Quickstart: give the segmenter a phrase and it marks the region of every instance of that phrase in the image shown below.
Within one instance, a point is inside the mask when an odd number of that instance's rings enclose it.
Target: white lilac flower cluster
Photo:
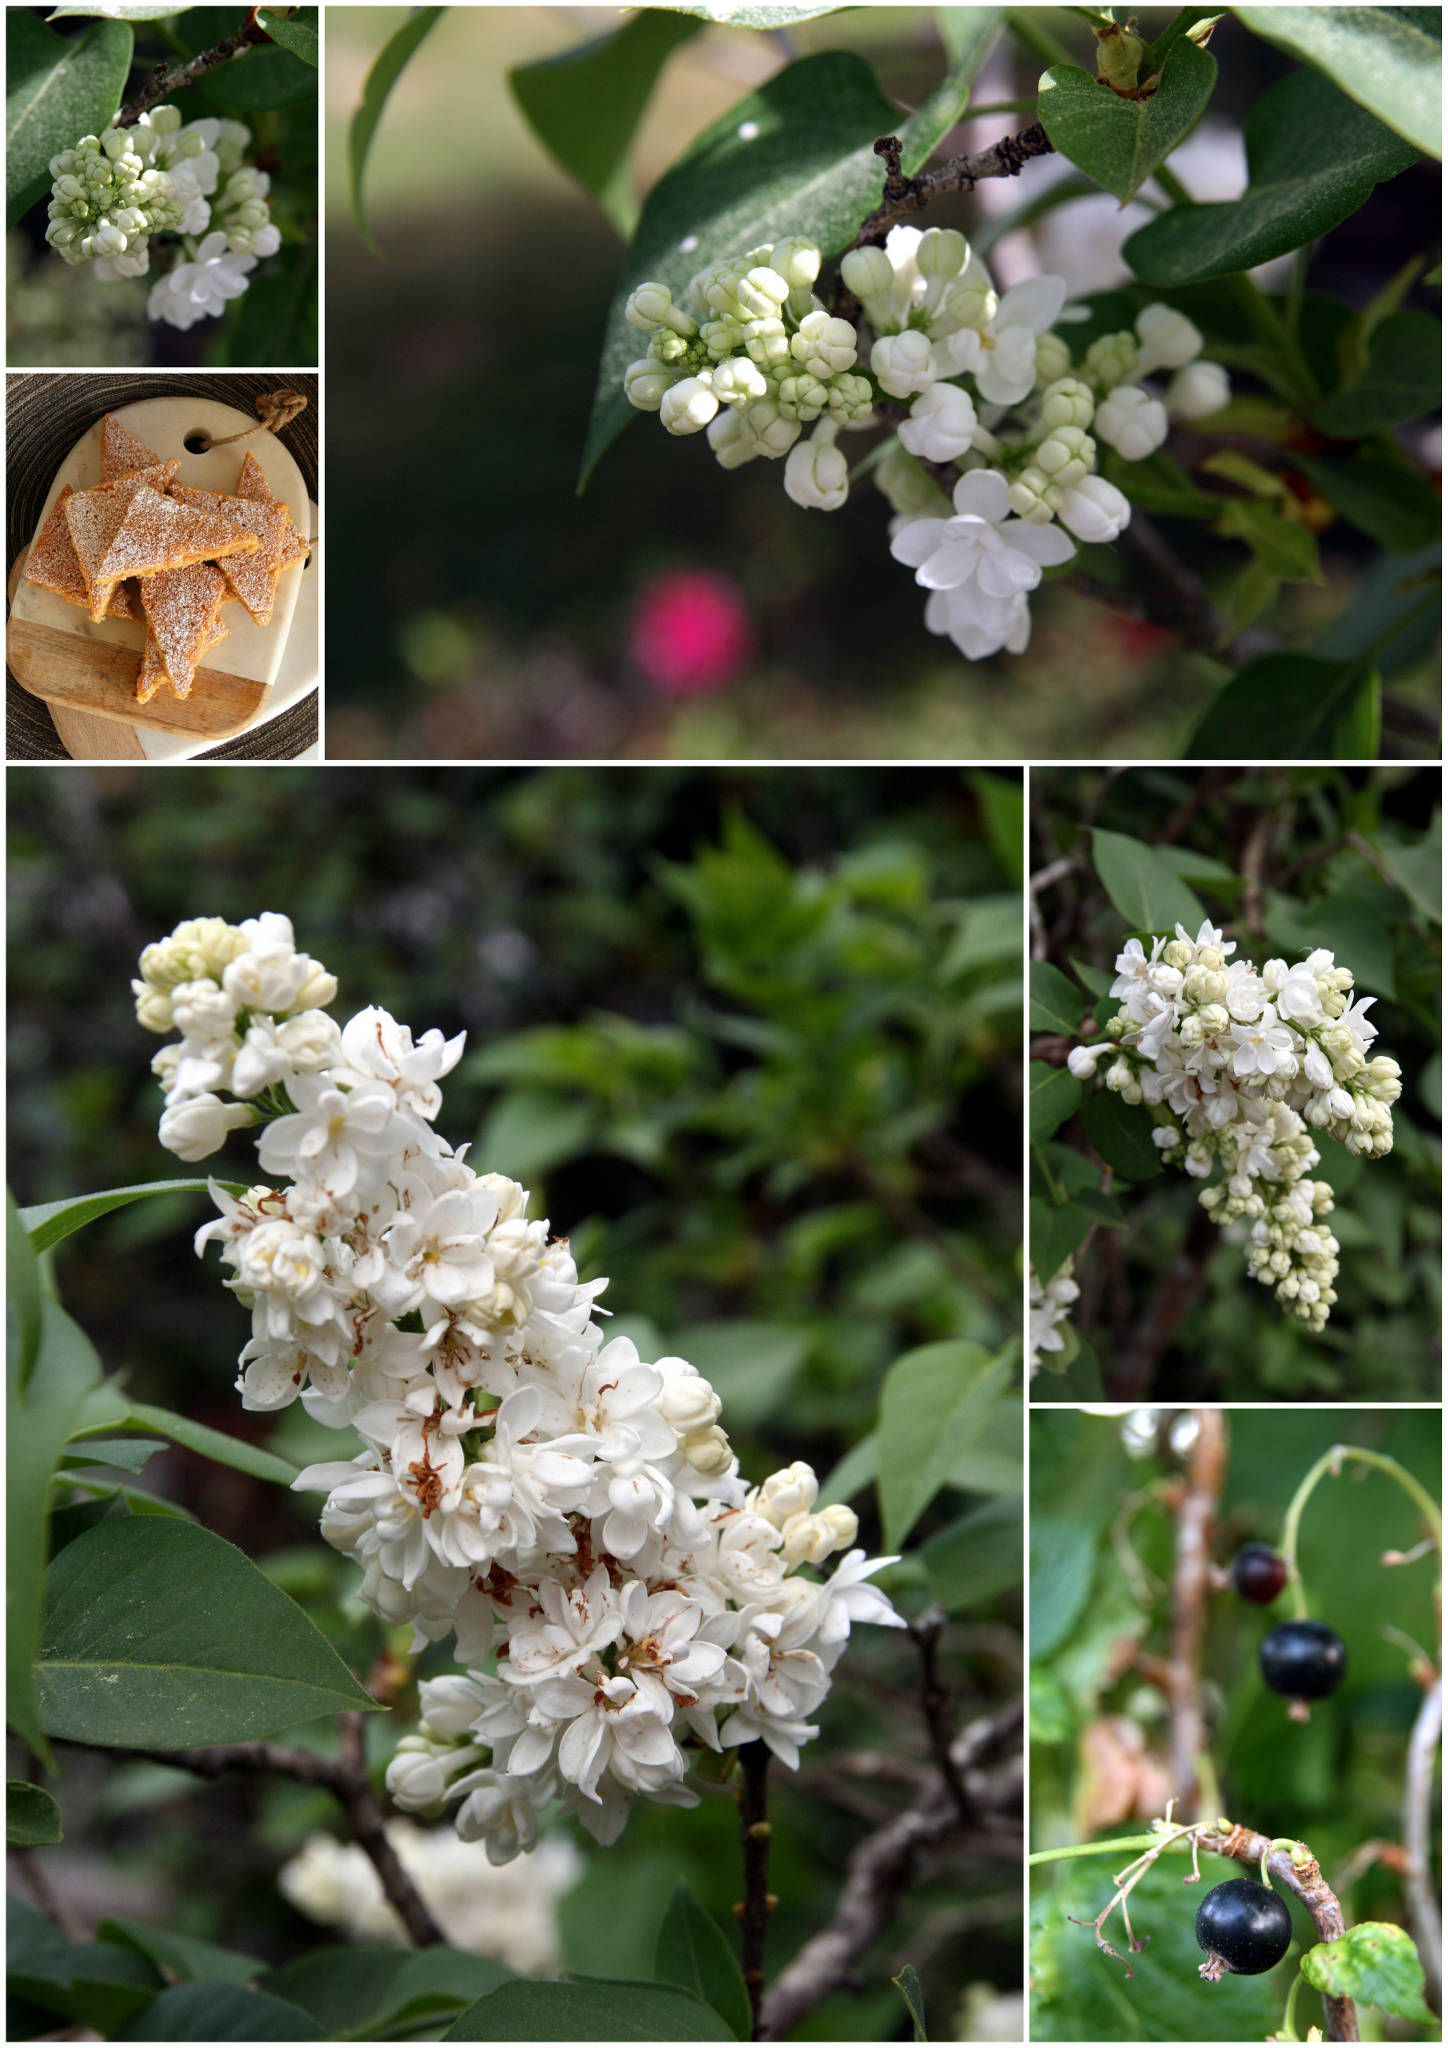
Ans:
[[[314,1419],[362,1440],[356,1456],[307,1468],[296,1487],[326,1493],[321,1534],[362,1567],[361,1598],[388,1624],[411,1624],[415,1647],[454,1636],[462,1671],[423,1683],[421,1730],[401,1743],[387,1778],[397,1804],[417,1811],[459,1801],[456,1829],[500,1864],[535,1844],[545,1809],[574,1810],[600,1842],[617,1837],[633,1796],[692,1806],[687,1751],[761,1741],[793,1768],[855,1620],[903,1626],[869,1578],[887,1561],[851,1549],[827,1580],[808,1572],[855,1540],[856,1516],[843,1504],[818,1509],[815,1474],[798,1462],[751,1490],[741,1480],[713,1387],[681,1357],[645,1363],[626,1337],[606,1342],[594,1319],[603,1281],[581,1282],[566,1242],[528,1215],[528,1192],[502,1175],[479,1173],[432,1128],[464,1039],[413,1034],[380,1008],[365,1009],[340,1028],[325,1012],[337,982],[295,946],[289,919],[270,913],[236,927],[216,918],[190,921],[141,956],[136,1015],[149,1029],[182,1033],[152,1061],[166,1093],[160,1141],[186,1161],[209,1156],[232,1129],[260,1123],[259,1162],[281,1185],[252,1187],[238,1199],[211,1183],[220,1216],[197,1233],[198,1251],[214,1240],[253,1325],[237,1381],[245,1408],[271,1411],[300,1398]]]
[[[176,235],[174,266],[154,284],[148,299],[149,316],[184,329],[223,310],[227,301],[244,293],[257,260],[276,253],[282,239],[269,214],[269,175],[242,162],[252,134],[242,122],[210,117],[184,124],[175,106],[160,106],[140,115],[135,125],[85,137],[50,161],[53,186],[46,239],[69,265],[94,262],[96,275],[106,281],[148,274],[153,236]]]
[[[1066,1341],[1062,1326],[1067,1324],[1070,1308],[1079,1297],[1080,1289],[1073,1276],[1073,1260],[1069,1256],[1044,1285],[1033,1262],[1029,1267],[1029,1301],[1027,1359],[1029,1377],[1034,1378],[1041,1367],[1042,1353],[1053,1354],[1063,1352]]]
[[[1393,1143],[1391,1107],[1401,1093],[1400,1067],[1392,1058],[1367,1054],[1378,1029],[1366,1014],[1374,998],[1353,998],[1353,975],[1322,948],[1298,962],[1232,960],[1237,947],[1206,921],[1193,940],[1179,924],[1174,938],[1156,937],[1148,954],[1134,937],[1118,957],[1110,995],[1122,1003],[1101,1043],[1072,1050],[1067,1065],[1077,1080],[1088,1080],[1105,1057],[1107,1088],[1154,1111],[1153,1139],[1166,1161],[1203,1180],[1220,1165],[1223,1180],[1202,1190],[1199,1200],[1216,1223],[1247,1225],[1247,1268],[1290,1312],[1321,1331],[1334,1301],[1339,1245],[1324,1222],[1334,1206],[1329,1183],[1307,1177],[1320,1158],[1310,1134],[1323,1130],[1356,1155],[1386,1155]]]
[[[625,371],[624,392],[637,408],[658,412],[671,434],[706,432],[719,462],[728,469],[758,457],[785,458],[784,489],[802,507],[832,512],[847,502],[850,469],[837,443],[840,431],[866,428],[905,414],[875,467],[875,480],[893,506],[891,551],[929,592],[925,623],[973,660],[1029,643],[1028,597],[1046,569],[1070,561],[1078,543],[1112,542],[1130,521],[1130,501],[1098,471],[1099,443],[1129,462],[1144,460],[1166,441],[1169,419],[1195,420],[1221,410],[1231,394],[1226,370],[1200,359],[1204,338],[1188,319],[1161,303],[1144,308],[1131,331],[1098,337],[1077,359],[1054,325],[1065,315],[1066,281],[1041,275],[998,295],[987,270],[959,231],[896,226],[881,247],[854,248],[841,261],[841,281],[858,302],[874,338],[867,348],[857,324],[832,315],[813,289],[822,266],[819,248],[801,239],[755,249],[734,262],[695,275],[680,307],[666,284],[643,283],[626,302],[628,322],[651,335],[648,353]],[[936,479],[942,466],[961,472],[949,502]],[[1144,381],[1160,371],[1171,375],[1163,392]]]
[[[558,1900],[584,1876],[584,1858],[564,1833],[554,1833],[540,1843],[534,1855],[505,1869],[491,1865],[481,1844],[462,1841],[450,1827],[423,1828],[408,1820],[393,1819],[385,1827],[387,1841],[450,1945],[492,1958],[524,1976],[556,1976],[562,1963],[556,1912]],[[359,1846],[316,1830],[278,1873],[278,1888],[295,1908],[320,1925],[336,1927],[353,1943],[405,1946],[409,1937],[385,1895],[373,1863]]]

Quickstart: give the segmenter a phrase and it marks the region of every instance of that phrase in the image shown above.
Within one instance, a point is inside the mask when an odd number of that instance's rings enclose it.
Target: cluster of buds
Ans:
[[[664,283],[644,283],[627,300],[627,319],[651,337],[648,353],[624,373],[625,394],[640,409],[657,411],[672,434],[706,431],[719,463],[730,468],[759,457],[786,457],[784,487],[806,509],[837,511],[848,498],[850,469],[837,443],[841,431],[893,423],[897,433],[874,465],[875,479],[893,506],[892,551],[930,592],[925,624],[950,637],[968,659],[1024,648],[1029,638],[1028,592],[1084,544],[1114,541],[1130,520],[1130,502],[1119,485],[1098,473],[1102,445],[1126,462],[1143,461],[1162,445],[1171,419],[1200,419],[1220,410],[1230,396],[1226,371],[1200,359],[1204,339],[1192,323],[1164,304],[1145,307],[1132,330],[1097,338],[1077,360],[1055,326],[1065,316],[1065,280],[1040,275],[1001,294],[959,231],[896,226],[882,245],[852,249],[841,260],[840,281],[858,304],[868,329],[833,315],[816,293],[821,251],[801,238],[765,247],[692,279],[682,308]],[[953,506],[940,487],[945,465],[957,472]],[[1168,375],[1164,391],[1142,380]]]
[[[1334,1301],[1339,1245],[1323,1221],[1334,1208],[1330,1185],[1308,1177],[1321,1158],[1310,1134],[1322,1130],[1357,1155],[1380,1157],[1393,1147],[1392,1105],[1402,1092],[1398,1062],[1367,1051],[1378,1029],[1366,1014],[1374,998],[1354,998],[1353,975],[1322,948],[1300,962],[1231,960],[1237,946],[1206,921],[1193,940],[1179,924],[1174,938],[1156,937],[1148,954],[1134,937],[1118,957],[1110,995],[1122,1002],[1101,1043],[1072,1050],[1067,1063],[1077,1080],[1090,1080],[1104,1060],[1107,1089],[1152,1108],[1154,1141],[1165,1161],[1204,1181],[1220,1167],[1222,1179],[1201,1191],[1200,1202],[1216,1223],[1246,1225],[1248,1269],[1292,1314],[1321,1331]]]
[[[134,125],[86,137],[50,161],[53,188],[46,239],[68,264],[92,263],[103,282],[149,274],[155,236],[175,236],[165,247],[174,262],[159,278],[148,300],[149,317],[183,327],[220,310],[226,299],[243,292],[256,260],[276,253],[282,239],[270,216],[268,175],[243,163],[252,133],[242,122],[211,117],[184,124],[178,108],[166,104],[141,114]]]

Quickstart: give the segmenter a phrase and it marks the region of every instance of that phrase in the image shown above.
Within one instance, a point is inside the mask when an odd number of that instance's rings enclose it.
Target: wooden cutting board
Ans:
[[[212,742],[232,736],[254,721],[280,668],[301,582],[301,565],[293,565],[279,579],[271,622],[260,628],[238,601],[223,609],[230,636],[212,651],[185,700],[164,688],[146,705],[136,704],[134,690],[145,639],[143,620],[109,619],[97,623],[53,592],[20,579],[14,591],[7,631],[7,665],[19,685],[54,706],[79,714]],[[203,432],[216,439],[255,427],[255,417],[212,399],[169,396],[136,402],[117,411],[117,418],[163,460],[178,460],[177,481],[233,494],[246,452],[255,454],[274,498],[287,506],[298,531],[308,531],[308,494],[295,460],[275,436],[262,431],[239,443],[198,453],[186,448],[187,440]],[[100,418],[75,446],[56,474],[35,531],[41,530],[63,485],[82,491],[100,482]]]

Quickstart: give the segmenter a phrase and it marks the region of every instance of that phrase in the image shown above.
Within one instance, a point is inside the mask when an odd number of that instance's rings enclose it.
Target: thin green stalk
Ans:
[[[1049,65],[1074,62],[1069,50],[1038,20],[1038,10],[1034,8],[1009,9],[1006,16],[1006,24],[1025,46]]]
[[[1191,205],[1196,203],[1179,177],[1164,163],[1152,175],[1153,179],[1174,203],[1180,205]]]
[[[1281,2028],[1275,2038],[1296,2043],[1300,2038],[1295,2030],[1295,2012],[1296,2002],[1303,1980],[1300,1971],[1291,1979]]]
[[[1142,1850],[1156,1846],[1160,1840],[1159,1835],[1149,1834],[1115,1839],[1109,1841],[1066,1846],[1032,1853],[1028,1858],[1028,1864],[1032,1866],[1063,1860],[1100,1855],[1113,1855],[1124,1850]]]
[[[1012,112],[1035,112],[1038,105],[1038,97],[1033,94],[1028,96],[1001,100],[981,105],[970,105],[966,111],[966,117]]]
[[[1345,1460],[1370,1465],[1395,1480],[1417,1507],[1427,1523],[1441,1558],[1442,1526],[1440,1507],[1416,1478],[1390,1456],[1364,1448],[1339,1444],[1326,1451],[1307,1473],[1290,1502],[1284,1522],[1282,1552],[1287,1565],[1295,1614],[1304,1619],[1308,1611],[1297,1564],[1298,1530],[1307,1501],[1323,1477],[1334,1474]]]

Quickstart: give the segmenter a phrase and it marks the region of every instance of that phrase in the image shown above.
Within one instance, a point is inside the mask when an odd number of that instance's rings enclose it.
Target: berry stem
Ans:
[[[1306,1600],[1297,1565],[1297,1541],[1302,1514],[1314,1489],[1325,1476],[1338,1476],[1345,1459],[1372,1466],[1394,1479],[1418,1508],[1432,1533],[1433,1545],[1442,1556],[1442,1525],[1440,1508],[1419,1481],[1393,1458],[1373,1450],[1347,1445],[1335,1445],[1322,1455],[1307,1473],[1290,1502],[1284,1522],[1281,1550],[1288,1567],[1288,1578],[1295,1615],[1299,1618],[1307,1617]]]

